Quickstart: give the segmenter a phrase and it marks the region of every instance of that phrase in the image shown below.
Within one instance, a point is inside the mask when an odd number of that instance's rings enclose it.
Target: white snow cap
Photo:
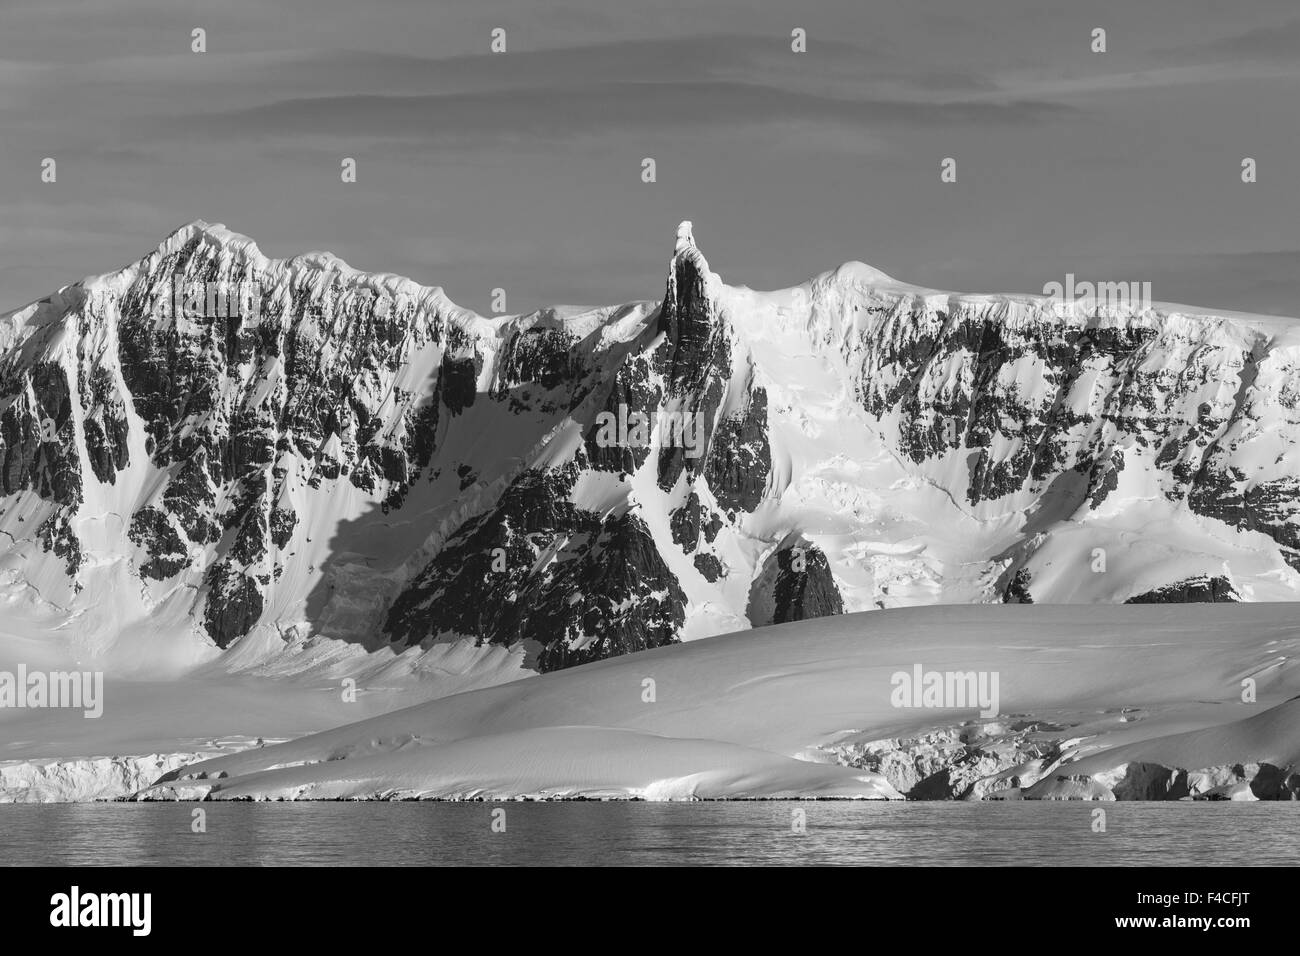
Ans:
[[[677,230],[676,239],[675,254],[680,254],[695,247],[695,243],[692,230],[693,228],[692,222],[688,220],[680,223]]]

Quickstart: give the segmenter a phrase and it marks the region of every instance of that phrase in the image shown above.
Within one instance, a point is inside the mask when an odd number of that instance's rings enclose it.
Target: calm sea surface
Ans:
[[[795,802],[666,804],[660,803],[276,803],[0,805],[0,865],[125,865],[178,864],[295,865],[778,864],[963,865],[980,864],[1187,865],[1300,863],[1300,803],[893,803]],[[192,813],[205,810],[207,833],[191,832]],[[492,831],[493,810],[505,810],[505,833]],[[1094,810],[1105,810],[1106,833],[1093,832]],[[805,815],[805,833],[793,832],[799,811]]]

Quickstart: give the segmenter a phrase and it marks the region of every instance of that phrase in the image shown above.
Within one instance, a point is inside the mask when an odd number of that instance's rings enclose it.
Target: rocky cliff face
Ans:
[[[966,456],[969,477],[959,492],[970,506],[1001,502],[1018,504],[1060,488],[1070,507],[1099,510],[1120,486],[1129,464],[1147,473],[1142,482],[1169,501],[1183,503],[1194,513],[1271,537],[1290,566],[1300,567],[1295,512],[1300,481],[1284,464],[1294,463],[1292,447],[1300,436],[1295,336],[1215,317],[1146,312],[1058,316],[1045,304],[917,298],[906,314],[879,311],[868,335],[852,342],[845,355],[855,364],[862,404],[874,417],[895,419],[900,450],[919,466],[953,451]]]
[[[1300,582],[1300,335],[1285,321],[1155,309],[1063,313],[1033,298],[953,296],[903,285],[855,262],[784,293],[725,287],[697,248],[687,223],[679,233],[662,302],[487,319],[457,307],[441,292],[394,276],[361,274],[324,253],[271,261],[248,239],[200,222],[184,228],[135,266],[67,288],[0,321],[0,599],[52,628],[78,619],[100,645],[126,639],[143,622],[220,649],[255,639],[264,658],[333,639],[373,650],[457,641],[514,649],[543,671],[756,624],[926,601],[1296,599]]]

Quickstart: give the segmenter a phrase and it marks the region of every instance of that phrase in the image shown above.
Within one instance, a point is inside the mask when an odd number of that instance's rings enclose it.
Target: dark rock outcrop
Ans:
[[[784,623],[843,613],[843,603],[824,553],[802,537],[795,536],[788,539],[770,555],[751,586],[747,615],[755,626]]]
[[[1220,576],[1197,576],[1140,594],[1125,600],[1127,604],[1239,602],[1240,597],[1229,580]]]

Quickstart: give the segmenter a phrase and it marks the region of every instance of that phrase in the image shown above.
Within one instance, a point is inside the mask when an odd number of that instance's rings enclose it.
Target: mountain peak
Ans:
[[[696,243],[693,233],[693,224],[689,219],[680,223],[676,232],[675,246],[670,268],[668,297],[672,299],[676,297],[678,287],[699,284],[702,293],[711,275],[711,271],[708,263]]]
[[[681,222],[677,229],[676,238],[675,255],[680,255],[691,249],[695,249],[696,245],[693,235],[693,225],[691,221],[687,220]]]
[[[261,259],[262,255],[255,242],[248,237],[230,230],[223,223],[211,223],[202,219],[195,219],[177,228],[166,237],[158,247],[157,253],[165,256],[179,251],[198,237],[202,237],[208,244],[241,251],[251,259]]]
[[[202,219],[195,219],[180,226],[174,230],[166,237],[161,245],[166,246],[185,243],[199,233],[217,238],[225,238],[233,235],[224,224],[218,223],[214,224]]]

